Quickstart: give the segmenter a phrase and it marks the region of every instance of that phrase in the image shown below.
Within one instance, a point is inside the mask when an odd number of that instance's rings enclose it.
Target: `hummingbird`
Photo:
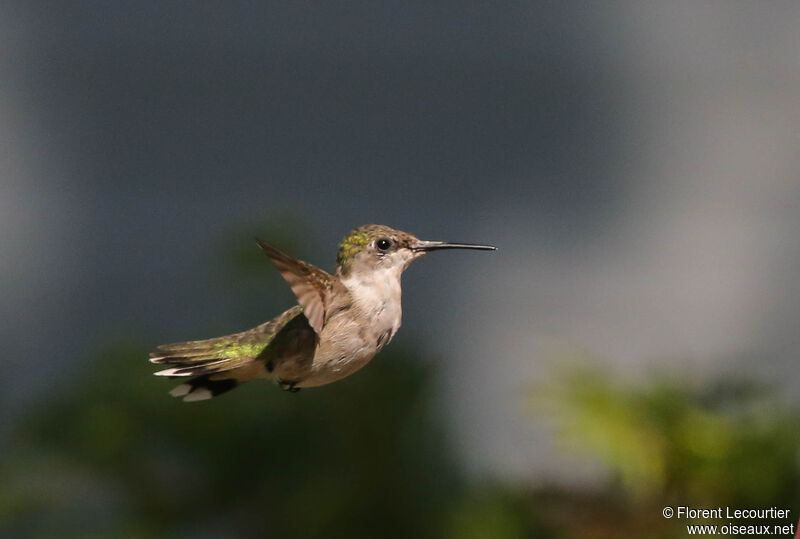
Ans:
[[[411,234],[382,225],[365,225],[352,230],[339,245],[335,273],[331,274],[309,263],[296,259],[257,239],[257,243],[275,265],[295,295],[298,303],[273,319],[246,331],[210,339],[161,345],[150,356],[150,362],[170,367],[154,374],[175,379],[188,378],[187,382],[175,387],[170,394],[187,402],[205,400],[233,389],[247,381],[259,378],[273,380],[283,389],[294,392],[300,389],[325,385],[349,376],[366,365],[396,334],[401,324],[401,275],[411,262],[434,250],[453,249],[497,250],[494,246],[421,240]]]

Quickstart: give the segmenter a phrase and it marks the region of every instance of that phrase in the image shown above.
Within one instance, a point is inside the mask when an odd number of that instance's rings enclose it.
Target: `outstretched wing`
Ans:
[[[326,293],[332,286],[334,278],[328,273],[312,265],[294,258],[266,244],[260,240],[256,239],[258,244],[275,264],[297,298],[309,323],[319,337],[325,322],[326,303]]]

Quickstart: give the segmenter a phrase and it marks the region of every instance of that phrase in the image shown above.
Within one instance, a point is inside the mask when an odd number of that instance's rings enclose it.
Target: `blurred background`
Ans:
[[[795,3],[584,3],[374,2],[9,2],[0,6],[0,444],[0,535],[11,537],[432,537],[461,538],[685,537],[684,522],[661,518],[663,505],[793,508],[799,503],[797,351],[800,346],[800,130],[800,7]],[[152,377],[146,354],[158,344],[230,333],[258,325],[294,303],[290,290],[252,241],[254,235],[331,271],[338,241],[353,227],[366,223],[388,224],[424,238],[496,244],[498,253],[438,252],[413,265],[404,277],[404,326],[391,345],[364,370],[337,384],[291,395],[257,382],[209,402],[188,405],[168,397],[169,382]]]

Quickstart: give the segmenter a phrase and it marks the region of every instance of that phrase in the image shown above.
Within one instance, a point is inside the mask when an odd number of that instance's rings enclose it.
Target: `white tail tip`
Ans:
[[[183,384],[176,387],[168,393],[172,396],[178,398],[182,397],[188,394],[191,390],[191,385],[187,384]]]
[[[198,388],[186,395],[183,400],[185,402],[192,402],[210,399],[213,397],[213,393],[209,389],[203,388]]]
[[[193,375],[189,372],[178,372],[182,369],[178,368],[171,368],[169,369],[162,370],[154,373],[154,375],[159,376],[190,376]]]

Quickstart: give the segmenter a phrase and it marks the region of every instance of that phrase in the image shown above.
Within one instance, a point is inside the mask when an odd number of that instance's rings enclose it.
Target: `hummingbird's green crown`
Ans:
[[[380,238],[390,238],[399,245],[408,244],[414,237],[409,234],[391,228],[387,226],[370,224],[361,226],[353,230],[344,238],[340,244],[337,257],[337,264],[345,273],[348,267],[358,253],[368,248],[372,242]]]

